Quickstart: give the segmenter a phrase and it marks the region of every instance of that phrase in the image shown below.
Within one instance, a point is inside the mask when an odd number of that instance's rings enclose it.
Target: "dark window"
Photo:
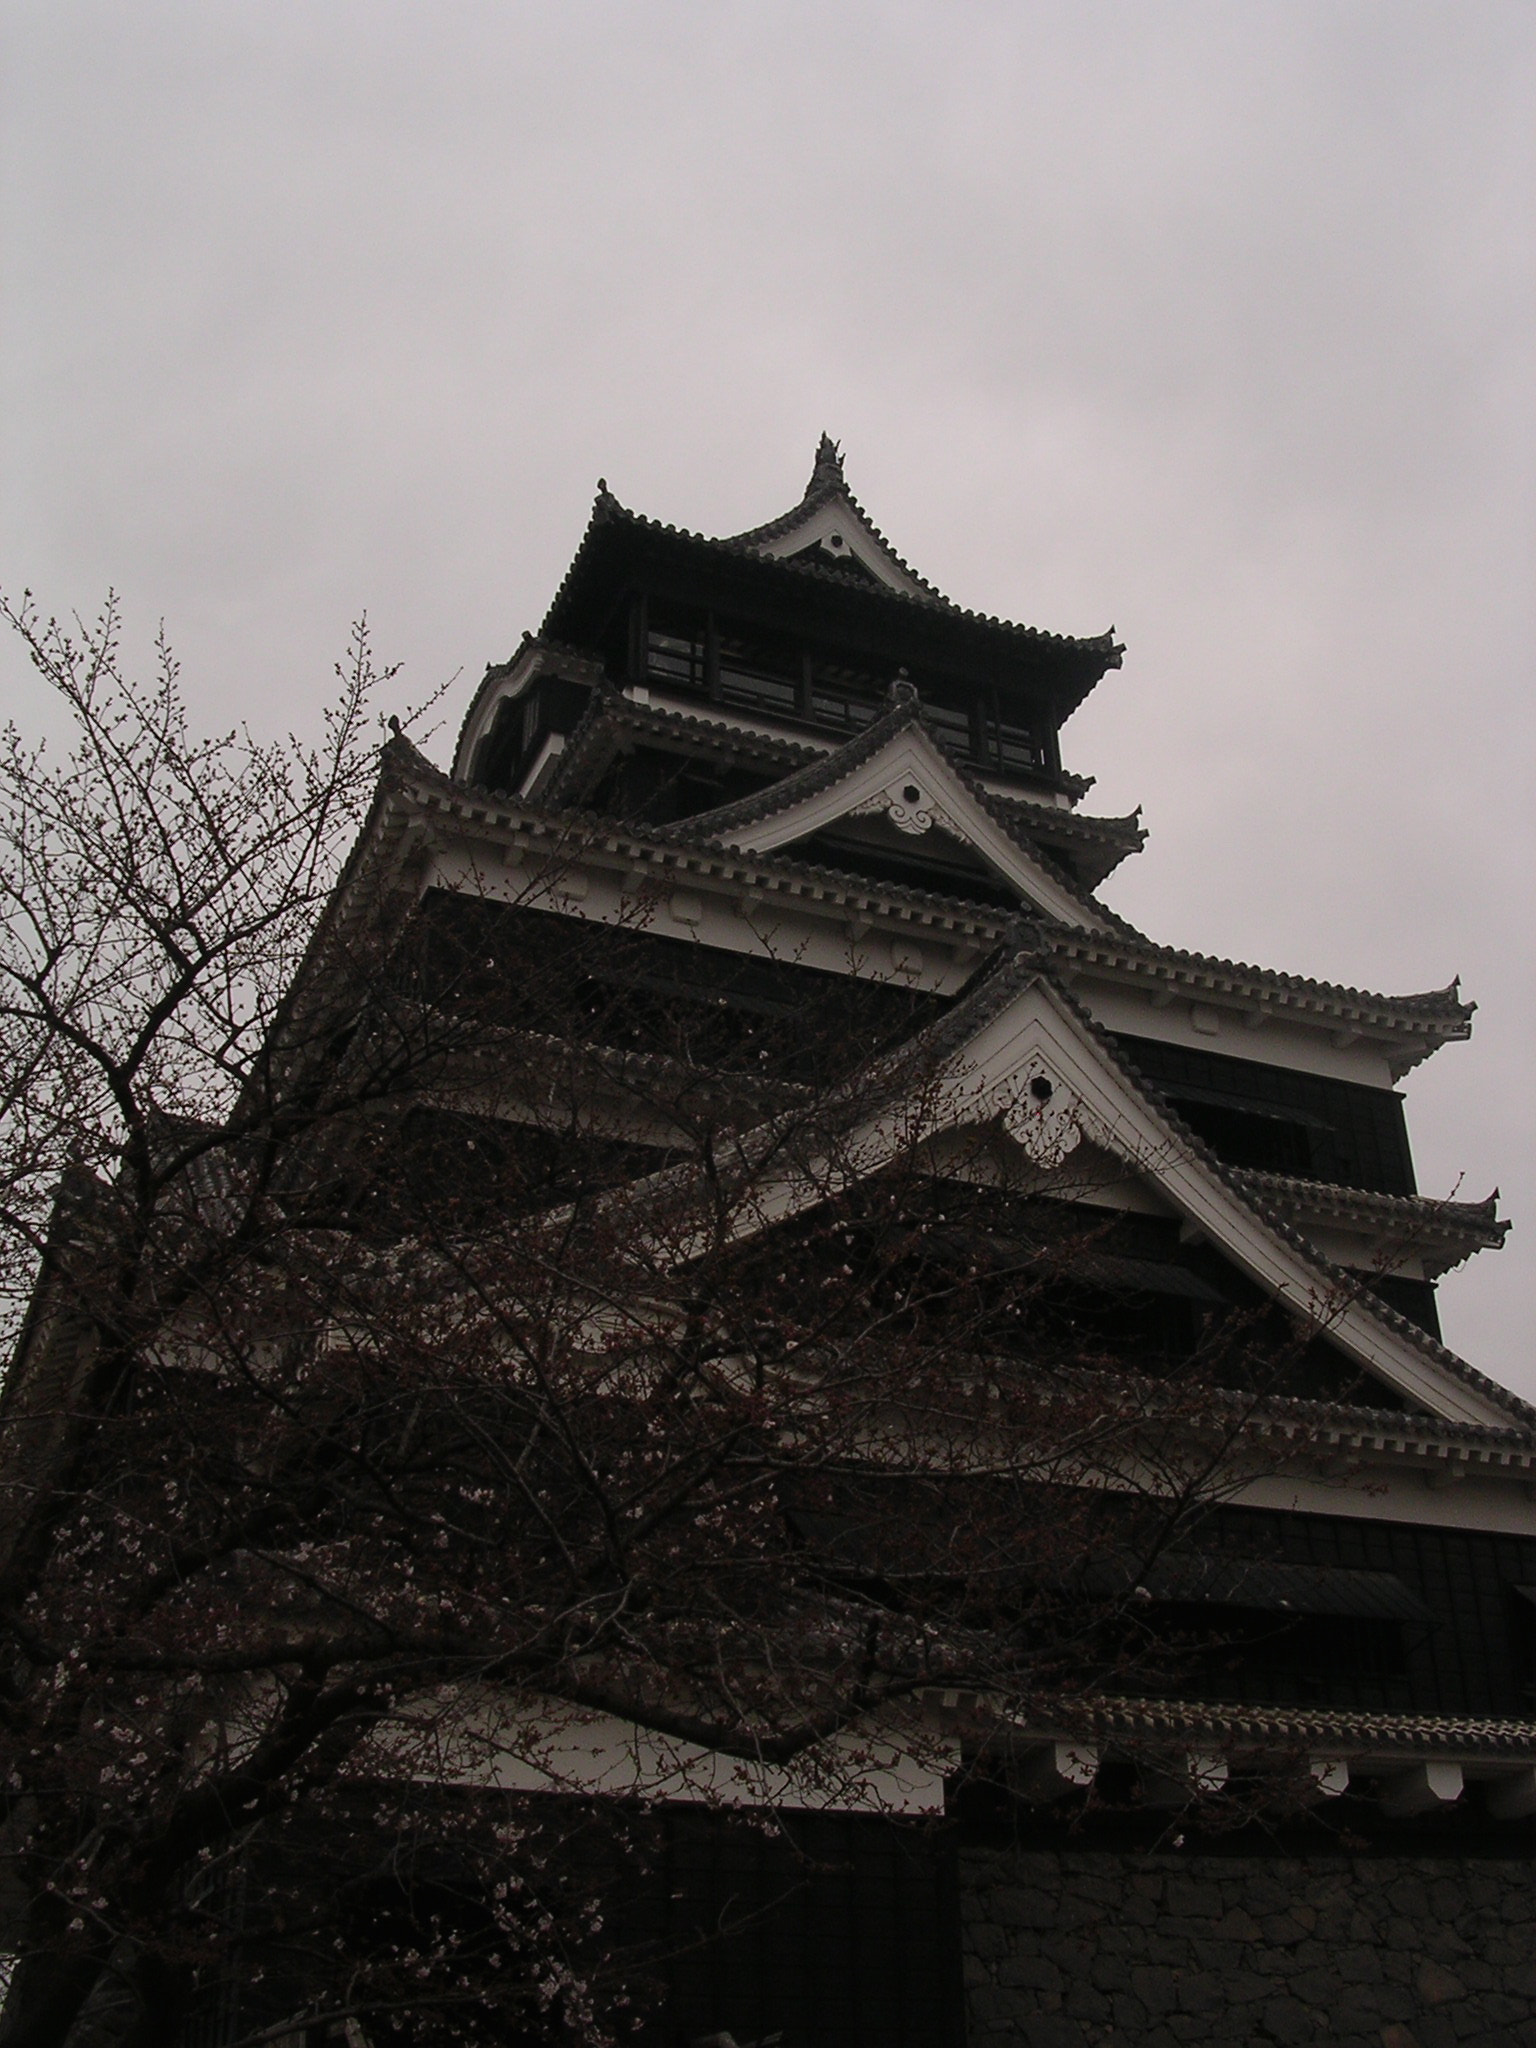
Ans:
[[[1122,1036],[1117,1040],[1131,1061],[1226,1163],[1294,1174],[1347,1186],[1398,1194],[1416,1192],[1401,1098],[1396,1092],[1138,1037]]]
[[[801,666],[798,651],[788,644],[722,627],[719,642],[719,696],[724,702],[792,718],[799,711]]]
[[[810,710],[814,719],[837,726],[845,731],[856,731],[873,722],[886,707],[885,694],[878,679],[871,674],[833,662],[818,660],[813,661],[811,673]]]
[[[655,679],[693,689],[703,688],[704,683],[704,645],[702,637],[686,637],[682,634],[651,629],[648,636],[647,672]]]
[[[1199,1534],[1202,1550],[1263,1561],[1391,1574],[1428,1612],[1424,1624],[1401,1623],[1408,1703],[1414,1712],[1515,1717],[1529,1714],[1536,1691],[1536,1608],[1529,1608],[1531,1634],[1525,1635],[1519,1586],[1536,1586],[1536,1538],[1356,1518],[1312,1516],[1228,1507],[1210,1516]]]

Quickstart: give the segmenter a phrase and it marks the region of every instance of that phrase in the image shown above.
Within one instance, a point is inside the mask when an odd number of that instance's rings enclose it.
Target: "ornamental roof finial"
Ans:
[[[824,431],[820,438],[806,495],[821,486],[830,484],[840,486],[845,483],[841,447]]]

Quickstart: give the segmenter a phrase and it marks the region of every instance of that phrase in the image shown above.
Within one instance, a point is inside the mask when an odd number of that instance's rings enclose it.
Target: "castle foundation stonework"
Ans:
[[[1183,2044],[1279,2044],[1279,2048],[1536,2048],[1536,1866],[1526,1857],[1353,1855],[1277,1856],[966,1848],[958,1861],[969,2048],[1183,2048]]]

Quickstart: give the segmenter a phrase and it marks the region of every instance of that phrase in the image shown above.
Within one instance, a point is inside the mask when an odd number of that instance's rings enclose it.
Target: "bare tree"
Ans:
[[[116,608],[72,635],[22,605],[6,614],[75,722],[76,748],[60,765],[8,732],[0,760],[1,1277],[16,1339],[0,1420],[0,1734],[14,1975],[0,2026],[4,2046],[172,2040],[231,1969],[247,1985],[248,2041],[347,2018],[410,2041],[612,2037],[646,1973],[599,1913],[615,1870],[645,1863],[647,1804],[679,1791],[769,1815],[849,1781],[874,1803],[893,1756],[938,1772],[961,1761],[929,1702],[946,1694],[993,1702],[999,1727],[1117,1685],[1170,1683],[1179,1651],[1147,1630],[1134,1590],[1227,1481],[1245,1402],[1278,1382],[1299,1341],[1259,1309],[1214,1318],[1160,1368],[1094,1318],[1081,1285],[1102,1229],[999,1179],[983,1122],[936,1161],[943,1023],[901,989],[852,983],[786,1011],[691,1002],[647,972],[644,894],[628,929],[597,929],[470,888],[425,899],[372,823],[414,754],[400,731],[378,750],[372,701],[384,681],[358,629],[319,746],[190,737],[170,654],[141,694],[118,671]],[[571,1773],[561,1714],[616,1717],[650,1745],[617,1787]],[[1236,1393],[1225,1423],[1196,1389],[1224,1380]]]

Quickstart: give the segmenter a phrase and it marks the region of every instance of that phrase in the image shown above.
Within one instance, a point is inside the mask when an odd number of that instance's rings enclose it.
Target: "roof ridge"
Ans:
[[[738,534],[722,538],[722,544],[758,548],[789,533],[803,519],[835,498],[842,498],[877,545],[907,578],[917,586],[925,601],[950,610],[958,610],[951,600],[900,555],[852,492],[846,480],[842,448],[824,431],[820,437],[808,483],[798,503],[776,518]]]

